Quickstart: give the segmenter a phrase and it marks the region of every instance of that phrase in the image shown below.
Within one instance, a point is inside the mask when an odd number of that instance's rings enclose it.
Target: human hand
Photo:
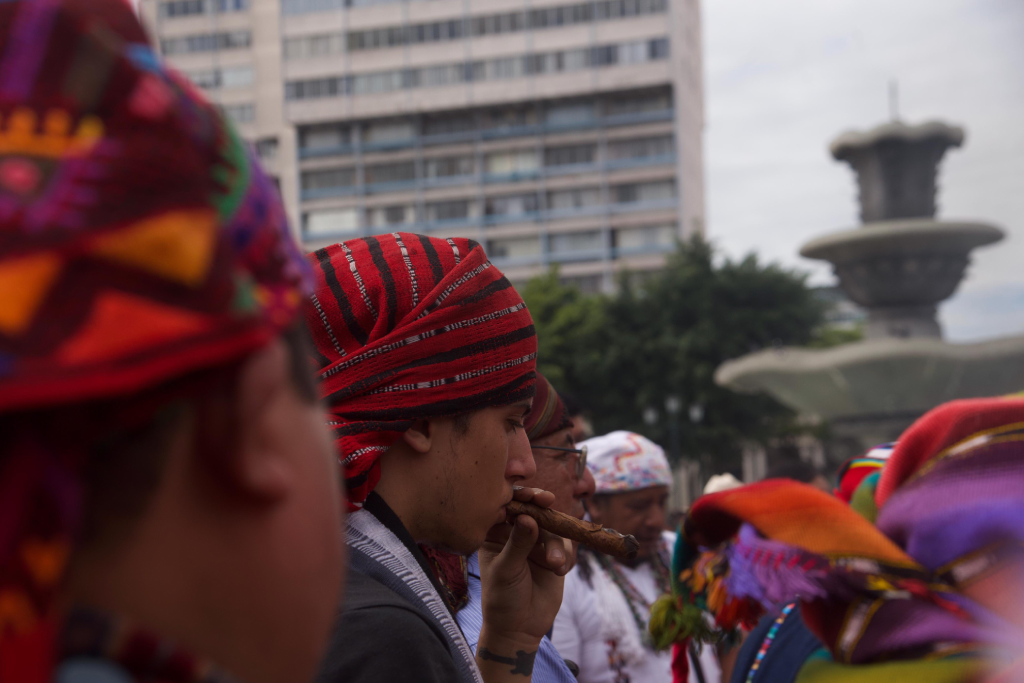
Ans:
[[[483,628],[480,641],[482,645],[490,641],[504,644],[504,650],[513,647],[535,652],[541,638],[550,630],[561,603],[564,578],[570,567],[565,539],[539,529],[536,520],[521,514],[510,523],[499,524],[492,528],[479,552],[482,587]],[[541,507],[550,507],[555,499],[554,494],[542,490],[516,487],[513,493],[514,500],[532,503]]]

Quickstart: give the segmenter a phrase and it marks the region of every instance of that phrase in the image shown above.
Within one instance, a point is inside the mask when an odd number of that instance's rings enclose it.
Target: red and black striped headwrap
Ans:
[[[561,398],[549,380],[537,372],[536,392],[531,410],[524,420],[524,427],[531,442],[544,438],[564,429],[573,427],[573,423]]]
[[[465,238],[438,239],[404,232],[352,240],[324,248],[310,255],[315,271],[315,290],[306,317],[315,342],[315,361],[320,370],[322,398],[326,401],[349,492],[349,507],[358,508],[380,478],[379,458],[417,418],[445,415],[458,415],[487,407],[508,405],[534,395],[537,342],[533,322],[520,295],[498,269],[489,262],[480,244]]]

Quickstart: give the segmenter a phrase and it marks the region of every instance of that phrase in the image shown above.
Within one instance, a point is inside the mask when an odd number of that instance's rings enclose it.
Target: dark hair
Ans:
[[[800,460],[787,460],[776,464],[771,467],[765,477],[765,479],[786,478],[798,481],[804,483],[810,483],[816,478],[822,475],[821,471],[810,463]]]
[[[585,411],[582,405],[575,395],[560,391],[558,394],[562,401],[566,411],[566,414],[572,417]]]

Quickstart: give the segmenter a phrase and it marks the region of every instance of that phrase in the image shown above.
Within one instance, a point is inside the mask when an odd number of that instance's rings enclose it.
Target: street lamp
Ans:
[[[653,426],[658,420],[658,413],[657,409],[651,406],[646,407],[642,414],[643,421],[649,426]]]

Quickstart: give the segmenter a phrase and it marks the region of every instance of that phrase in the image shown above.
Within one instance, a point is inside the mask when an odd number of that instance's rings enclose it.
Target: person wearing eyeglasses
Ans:
[[[641,546],[634,561],[620,561],[583,548],[574,569],[566,577],[563,600],[553,628],[552,641],[562,656],[579,664],[578,683],[670,683],[673,679],[671,653],[654,650],[647,627],[652,602],[670,590],[671,556],[676,534],[664,531],[672,474],[663,449],[638,433],[617,431],[584,441],[579,448],[589,450],[588,468],[596,481],[596,492],[587,505],[592,521],[622,533],[635,535]],[[720,669],[712,647],[704,647],[698,656],[689,655],[689,683],[720,683]]]
[[[587,448],[577,449],[572,435],[573,424],[558,393],[547,379],[537,372],[536,391],[533,406],[524,420],[524,427],[527,433],[536,465],[536,474],[519,485],[554,492],[555,502],[549,507],[582,519],[585,512],[583,501],[594,493],[595,486],[594,478],[586,466]],[[462,596],[456,595],[456,601],[465,603],[456,613],[456,618],[469,644],[475,651],[483,623],[481,604],[481,581],[477,555],[473,554],[463,563],[467,579],[467,593]],[[548,638],[544,637],[541,642],[533,669],[533,683],[577,683],[574,672],[576,665],[563,660]],[[565,541],[568,567],[575,563],[577,554],[576,543]],[[444,582],[450,589],[462,583],[456,578]],[[453,564],[449,561],[446,568],[438,567],[450,575]],[[430,559],[437,562],[436,552]]]

